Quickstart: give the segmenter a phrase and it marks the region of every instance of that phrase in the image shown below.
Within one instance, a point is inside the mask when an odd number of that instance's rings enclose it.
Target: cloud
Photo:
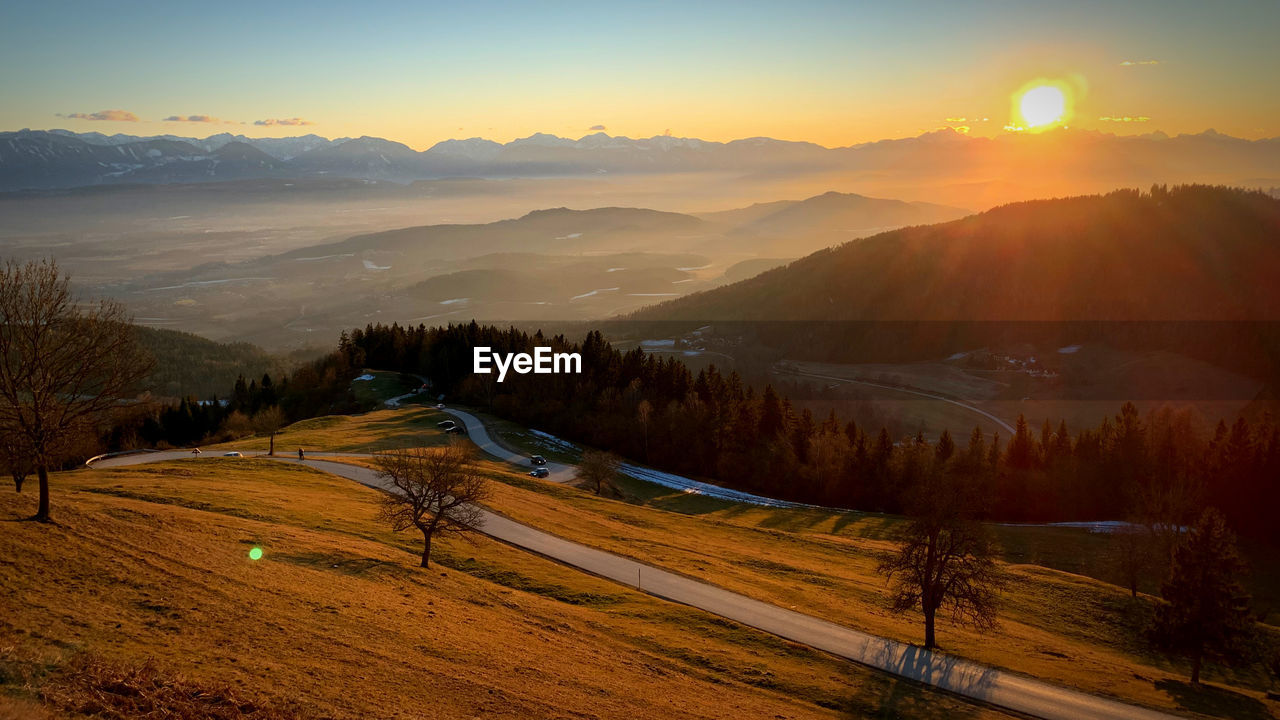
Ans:
[[[296,118],[276,119],[266,119],[254,121],[253,125],[262,126],[298,126],[313,125],[314,123],[310,121],[295,117]]]
[[[164,118],[163,122],[182,122],[205,123],[218,123],[223,121],[208,115],[195,115],[181,116],[174,115]]]
[[[988,122],[990,119],[985,117],[981,118],[974,117],[970,118],[962,117],[949,117],[944,118],[944,122],[949,124],[956,123],[967,123]]]
[[[1128,60],[1123,61],[1118,65],[1123,66],[1133,66],[1156,65],[1161,64],[1161,61],[1152,59],[1148,59],[1144,60],[1138,60],[1136,61]]]
[[[104,110],[99,112],[89,113],[81,113],[59,114],[55,116],[71,119],[102,121],[138,122],[140,119],[134,113],[122,110]]]
[[[1147,122],[1151,119],[1146,116],[1118,116],[1114,117],[1110,116],[1099,117],[1099,121],[1106,122],[1129,123],[1143,123]]]
[[[594,131],[604,131],[607,129],[605,125],[599,124],[590,127],[589,130]]]

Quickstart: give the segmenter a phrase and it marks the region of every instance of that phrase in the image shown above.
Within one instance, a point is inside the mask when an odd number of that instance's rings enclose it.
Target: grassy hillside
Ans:
[[[687,608],[665,603],[489,540],[441,542],[432,569],[415,568],[415,537],[393,534],[375,520],[377,492],[311,469],[263,460],[208,458],[141,467],[64,473],[55,477],[59,523],[50,527],[14,521],[28,513],[29,497],[0,493],[0,593],[7,599],[0,620],[0,717],[134,717],[144,697],[136,693],[138,675],[196,706],[177,717],[331,718],[592,717],[984,718],[1001,716]],[[258,562],[247,558],[251,546],[266,551]],[[226,685],[240,702],[228,704],[220,687]],[[102,671],[101,662],[124,671]]]
[[[850,626],[908,642],[921,641],[920,617],[888,612],[888,589],[874,568],[881,554],[892,548],[890,537],[900,518],[888,515],[769,509],[730,503],[673,491],[637,481],[619,480],[625,499],[601,498],[585,491],[500,471],[493,465],[498,484],[490,506],[507,516],[576,541],[689,575],[785,607],[791,607]],[[1076,529],[1022,526],[996,526],[1012,581],[1004,597],[1000,628],[991,635],[942,624],[938,636],[945,651],[1068,686],[1159,708],[1208,717],[1268,717],[1280,707],[1263,699],[1268,680],[1259,669],[1212,673],[1213,690],[1195,692],[1186,682],[1186,668],[1148,650],[1145,633],[1154,600],[1148,595],[1133,601],[1124,589],[1098,579],[1110,576],[1107,537]],[[383,411],[343,420],[344,428],[327,436],[335,450],[373,447],[360,442],[362,426],[379,427],[400,443],[410,429],[427,443],[437,433],[429,410]],[[1255,588],[1274,593],[1274,578],[1265,565],[1266,554],[1256,559]],[[326,438],[311,426],[300,428],[322,447]]]

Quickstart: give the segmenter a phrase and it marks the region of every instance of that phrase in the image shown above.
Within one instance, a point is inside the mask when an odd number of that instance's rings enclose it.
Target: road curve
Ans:
[[[996,706],[1046,720],[1174,720],[1174,716],[1075,691],[889,639],[882,638],[753,599],[703,582],[569,541],[486,511],[482,531],[495,539],[668,600],[678,602],[874,668]],[[363,467],[321,459],[308,459],[303,464],[374,488],[388,490],[375,471]],[[171,451],[110,457],[93,463],[92,468],[107,468],[193,458],[189,451]],[[524,464],[526,459],[494,444],[503,455]],[[299,463],[298,459],[282,455],[277,461]],[[222,463],[235,459],[211,458]],[[313,452],[308,458],[324,456]]]
[[[619,466],[619,473],[642,481],[685,492],[733,502],[744,503],[775,508],[812,509],[834,512],[852,512],[849,510],[777,499],[746,492],[651,469],[623,461]],[[519,465],[529,466],[528,457],[514,453],[494,440],[481,420],[471,413],[446,407],[443,411],[452,415],[463,422],[470,438],[479,448],[499,459]],[[568,464],[549,462],[550,475],[547,479],[557,482],[566,482],[576,477],[576,468]]]
[[[499,460],[516,465],[529,472],[534,468],[528,455],[519,454],[500,444],[490,436],[482,421],[471,413],[451,408],[444,408],[443,411],[460,420],[466,429],[468,438],[481,450]],[[545,465],[550,475],[545,479],[560,483],[568,482],[576,478],[576,467],[562,463],[549,461]]]

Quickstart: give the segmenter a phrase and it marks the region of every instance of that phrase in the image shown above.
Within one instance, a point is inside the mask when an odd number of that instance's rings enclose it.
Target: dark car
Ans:
[[[455,421],[451,420],[443,420],[445,421],[438,422],[437,426],[442,429],[448,430],[456,425]]]
[[[538,478],[546,478],[549,476],[549,472],[548,468],[544,467],[538,467],[527,473],[531,476]]]
[[[536,466],[541,466],[547,464],[547,460],[543,456],[539,455],[531,455],[531,463]]]

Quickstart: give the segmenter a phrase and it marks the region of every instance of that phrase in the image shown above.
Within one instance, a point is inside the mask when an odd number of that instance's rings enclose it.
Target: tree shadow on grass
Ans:
[[[1165,692],[1177,702],[1180,709],[1217,717],[1230,718],[1234,720],[1274,720],[1274,717],[1262,701],[1222,687],[1207,685],[1195,686],[1188,682],[1166,679],[1155,683],[1156,689]]]

